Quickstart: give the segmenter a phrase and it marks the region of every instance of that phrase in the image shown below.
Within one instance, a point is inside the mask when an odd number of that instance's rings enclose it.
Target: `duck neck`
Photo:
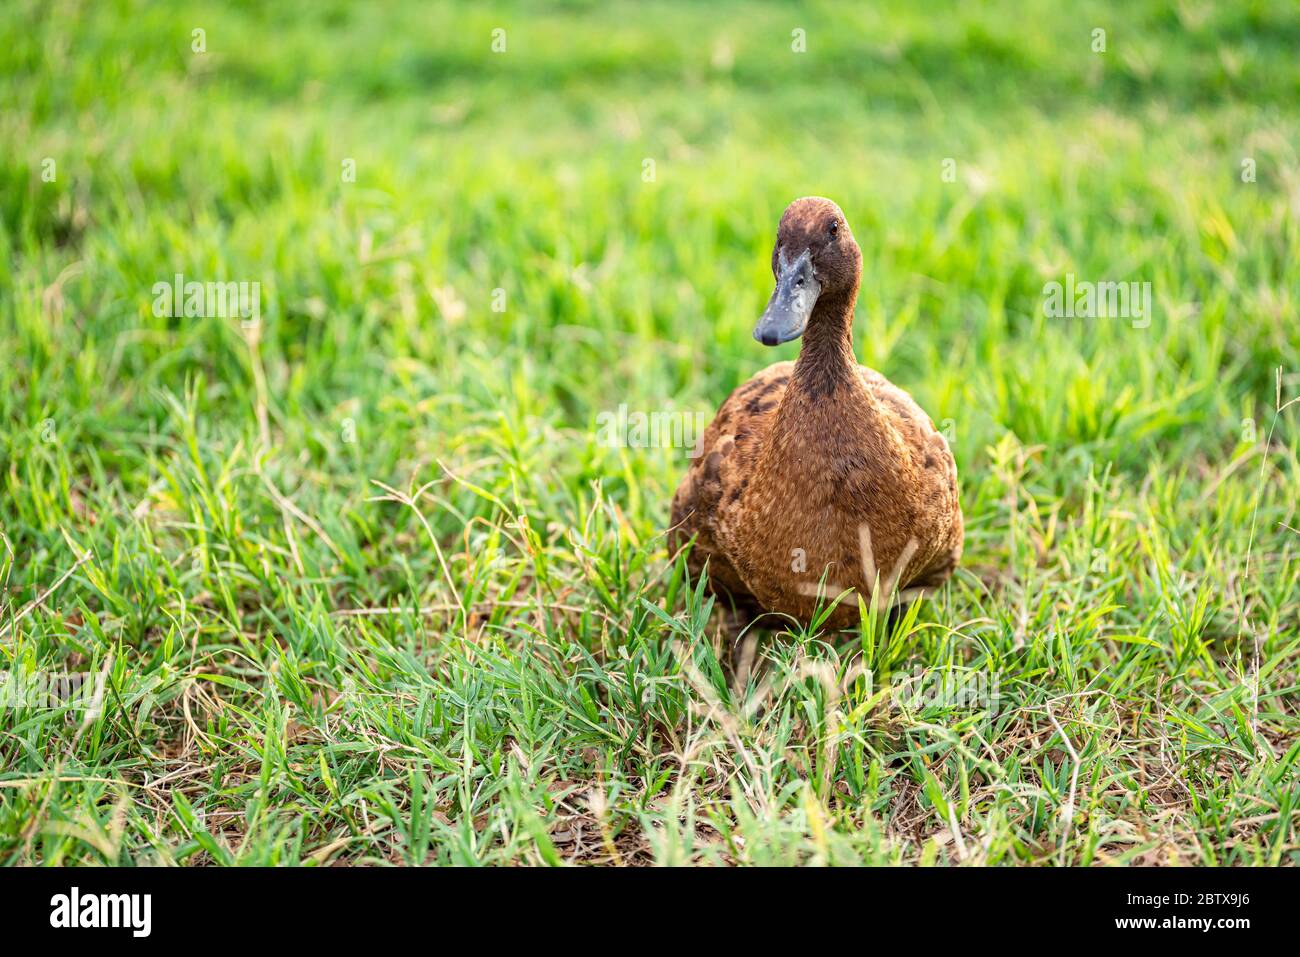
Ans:
[[[901,440],[886,411],[865,383],[852,348],[852,322],[857,290],[856,281],[848,291],[821,297],[806,328],[799,357],[763,445],[762,453],[745,492],[746,500],[761,502],[780,501],[794,489],[801,489],[807,514],[823,514],[815,510],[844,496],[844,475],[869,476],[868,485],[888,489],[890,471],[900,459]],[[767,541],[753,529],[737,532],[738,547],[758,563]]]
[[[867,452],[867,462],[880,464],[896,460],[901,454],[901,436],[891,422],[890,413],[866,385],[852,347],[852,322],[858,287],[855,281],[848,291],[821,297],[806,329],[801,350],[789,386],[776,416],[769,445],[772,456],[781,457],[791,448],[826,447],[837,450],[847,444]]]
[[[852,326],[857,287],[855,282],[850,289],[829,293],[818,300],[803,336],[803,343],[795,368],[791,386],[815,398],[831,396],[843,389],[851,389],[856,385],[860,388],[858,365],[852,346]]]

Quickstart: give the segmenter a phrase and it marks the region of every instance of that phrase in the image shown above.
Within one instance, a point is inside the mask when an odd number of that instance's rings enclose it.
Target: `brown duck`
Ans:
[[[694,540],[687,563],[695,576],[707,571],[710,589],[746,617],[774,611],[808,625],[817,607],[835,606],[827,623],[832,628],[852,627],[860,617],[855,593],[883,607],[924,594],[950,578],[962,552],[963,532],[955,463],[945,438],[911,397],[874,370],[858,365],[852,347],[852,325],[863,256],[839,207],[826,198],[806,197],[792,202],[781,218],[771,264],[777,285],[754,331],[754,338],[768,347],[804,337],[797,362],[777,362],[731,393],[704,434],[697,456],[673,497],[671,539],[675,548]]]

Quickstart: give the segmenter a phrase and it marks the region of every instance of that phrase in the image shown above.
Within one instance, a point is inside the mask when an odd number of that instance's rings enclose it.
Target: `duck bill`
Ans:
[[[815,277],[809,252],[805,250],[795,261],[787,262],[783,254],[780,259],[776,287],[753,333],[755,339],[768,347],[798,339],[804,332],[820,292],[820,284]]]

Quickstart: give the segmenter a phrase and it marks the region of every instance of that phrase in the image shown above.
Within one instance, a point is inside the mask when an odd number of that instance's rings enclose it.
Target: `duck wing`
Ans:
[[[891,421],[900,434],[916,468],[917,486],[910,496],[915,504],[918,524],[928,530],[926,553],[909,576],[909,584],[935,588],[950,576],[961,556],[964,534],[964,524],[959,502],[956,464],[946,439],[911,395],[868,366],[859,366],[865,386],[891,414]]]
[[[737,572],[718,534],[720,511],[738,500],[749,480],[773,418],[792,376],[794,363],[789,360],[769,366],[732,392],[704,433],[691,465],[672,499],[670,546],[675,551],[695,537],[687,564],[693,576],[701,574],[707,561],[711,590],[730,598],[737,605],[758,609],[751,593]]]

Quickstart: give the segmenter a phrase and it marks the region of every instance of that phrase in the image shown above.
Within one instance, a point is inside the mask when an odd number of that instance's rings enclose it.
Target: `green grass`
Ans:
[[[90,714],[28,702],[0,711],[0,860],[9,863],[685,863],[1296,864],[1300,718],[1300,402],[1300,323],[1300,10],[1290,3],[891,5],[676,4],[402,5],[389,12],[341,3],[193,5],[18,0],[0,17],[0,670],[14,676],[103,673],[104,699]],[[682,449],[602,447],[596,417],[615,408],[712,412],[733,387],[798,345],[764,351],[748,335],[772,283],[767,263],[780,210],[803,193],[830,195],[846,210],[866,259],[854,341],[860,358],[906,388],[951,435],[968,526],[964,566],[940,596],[892,622],[868,619],[857,634],[770,632],[743,687],[719,664],[719,622],[664,544],[669,500],[687,462]],[[152,285],[179,272],[191,279],[262,282],[263,322],[154,316]],[[1045,318],[1042,287],[1065,277],[1151,282],[1154,321]],[[917,668],[998,682],[999,700],[899,700],[886,683]]]

